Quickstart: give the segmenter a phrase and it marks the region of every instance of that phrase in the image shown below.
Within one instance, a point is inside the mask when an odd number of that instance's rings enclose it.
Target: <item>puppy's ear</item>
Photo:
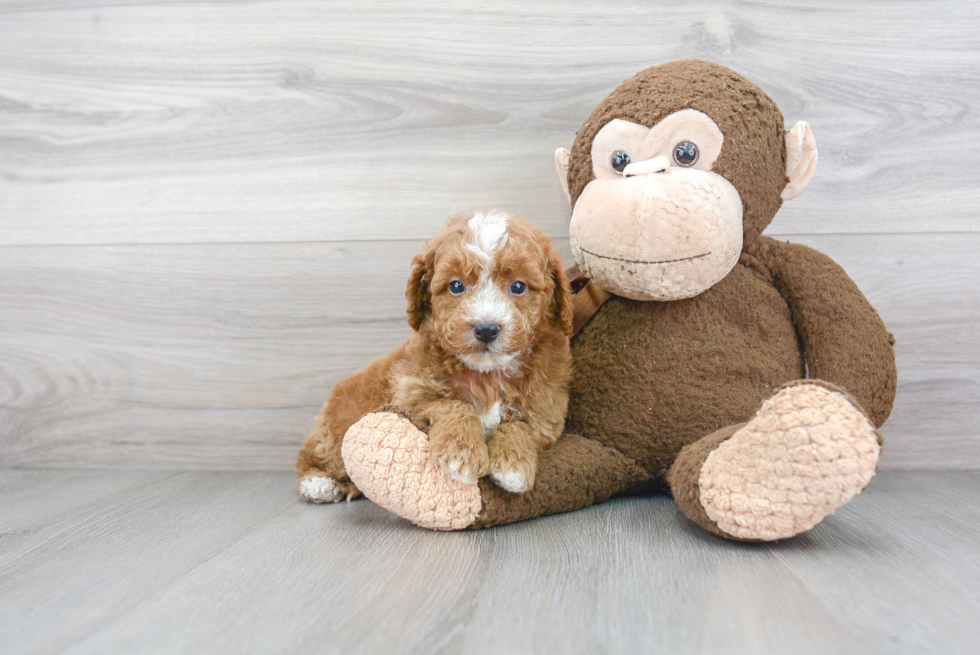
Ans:
[[[413,330],[418,331],[426,317],[431,314],[431,298],[430,283],[434,266],[434,250],[428,243],[423,251],[412,259],[412,268],[406,291],[408,321]]]
[[[545,237],[543,244],[546,255],[548,272],[554,284],[552,307],[554,321],[567,336],[571,337],[573,332],[572,324],[574,311],[573,296],[568,277],[565,271],[563,262],[550,240]]]

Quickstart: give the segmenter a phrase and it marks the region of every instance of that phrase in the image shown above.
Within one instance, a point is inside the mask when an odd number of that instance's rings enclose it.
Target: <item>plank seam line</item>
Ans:
[[[432,237],[399,237],[380,239],[320,239],[298,240],[248,241],[197,241],[125,242],[46,243],[20,243],[0,244],[0,249],[29,248],[72,248],[97,247],[216,246],[258,245],[336,244],[353,243],[380,243],[423,242]],[[980,231],[963,231],[894,232],[856,232],[834,233],[773,233],[764,235],[772,238],[787,239],[806,237],[824,237],[839,236],[870,237],[901,236],[916,237],[950,235],[980,235]],[[552,239],[558,241],[567,241],[570,237],[547,235]]]

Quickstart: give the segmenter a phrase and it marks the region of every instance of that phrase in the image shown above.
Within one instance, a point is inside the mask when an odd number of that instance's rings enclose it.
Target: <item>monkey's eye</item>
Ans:
[[[619,150],[613,153],[611,157],[611,165],[616,172],[622,173],[626,166],[631,163],[631,159],[629,155],[623,151]]]
[[[521,281],[516,281],[511,284],[510,288],[510,292],[515,295],[523,295],[527,289],[527,285]]]
[[[673,154],[673,158],[677,165],[684,167],[691,167],[698,161],[699,155],[699,150],[696,144],[688,141],[684,141],[675,146]]]
[[[461,281],[457,280],[453,280],[448,287],[451,293],[455,295],[459,295],[465,291],[465,286]]]

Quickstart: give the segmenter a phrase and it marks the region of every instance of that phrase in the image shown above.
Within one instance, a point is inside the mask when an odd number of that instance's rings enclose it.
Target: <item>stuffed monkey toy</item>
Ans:
[[[600,103],[578,132],[571,149],[555,153],[560,177],[571,203],[570,241],[580,272],[575,299],[574,369],[565,434],[541,457],[535,488],[523,494],[509,493],[485,478],[470,486],[447,477],[429,457],[425,423],[395,407],[366,415],[348,431],[341,451],[350,477],[367,497],[419,525],[444,530],[487,527],[585,507],[612,497],[667,485],[682,513],[707,531],[732,539],[758,541],[786,538],[807,531],[860,492],[874,478],[882,441],[877,429],[890,413],[897,387],[893,340],[876,312],[841,267],[817,250],[760,236],[783,202],[799,195],[813,175],[818,158],[814,136],[804,121],[786,130],[781,112],[765,93],[734,71],[712,63],[688,59],[646,69],[622,84]]]

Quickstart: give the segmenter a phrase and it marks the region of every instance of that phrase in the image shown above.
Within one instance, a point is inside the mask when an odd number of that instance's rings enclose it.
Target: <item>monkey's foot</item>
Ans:
[[[366,497],[386,509],[422,527],[439,530],[459,530],[471,526],[476,520],[482,508],[480,487],[475,484],[465,484],[450,477],[441,469],[437,460],[429,456],[429,438],[409,419],[391,411],[379,411],[365,416],[347,431],[342,448],[342,455],[348,475]]]
[[[790,537],[808,530],[857,495],[874,477],[880,450],[877,431],[863,413],[842,393],[814,383],[800,383],[783,389],[766,401],[754,417],[708,455],[701,468],[698,483],[701,506],[723,533],[745,540],[772,540]]]

